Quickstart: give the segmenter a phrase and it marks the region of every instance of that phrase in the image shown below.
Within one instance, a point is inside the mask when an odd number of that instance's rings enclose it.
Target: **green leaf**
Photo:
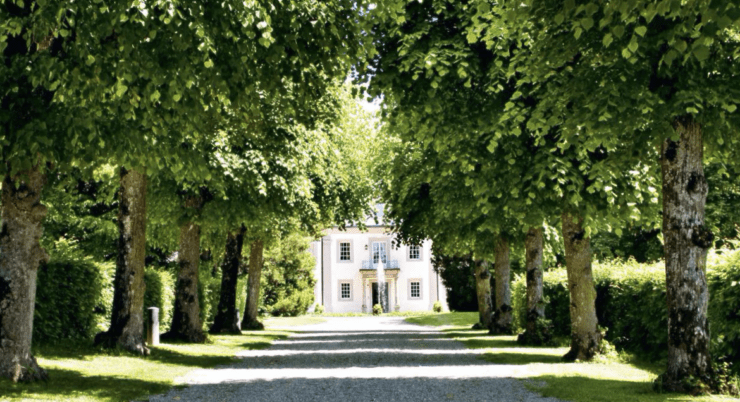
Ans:
[[[629,50],[633,53],[636,53],[637,49],[638,49],[639,45],[635,36],[633,36],[629,44],[628,45]]]
[[[709,49],[708,47],[703,45],[699,45],[694,48],[693,51],[694,56],[701,62],[706,61],[709,57]]]
[[[609,47],[609,46],[613,41],[613,37],[611,33],[607,33],[604,37],[602,41],[604,47]]]
[[[564,21],[564,16],[562,13],[559,13],[555,16],[554,20],[557,25],[559,25],[563,23]]]
[[[624,32],[624,27],[621,25],[617,25],[612,29],[612,33],[617,37],[620,38],[623,36]]]
[[[674,46],[675,49],[682,53],[686,50],[688,46],[686,41],[680,40],[676,42]]]
[[[642,37],[646,34],[647,30],[647,27],[643,26],[639,26],[635,28],[635,33],[640,36]]]
[[[128,87],[120,81],[119,81],[116,86],[116,95],[119,97],[123,96],[123,94],[125,94],[128,89]]]
[[[204,62],[204,66],[207,68],[212,68],[214,65],[213,61],[210,59],[209,59]]]
[[[88,55],[86,61],[86,65],[89,66],[95,63],[96,60],[94,56],[90,55]]]
[[[594,24],[594,20],[592,18],[588,17],[587,18],[583,18],[580,22],[582,27],[587,31],[591,29],[592,28]]]

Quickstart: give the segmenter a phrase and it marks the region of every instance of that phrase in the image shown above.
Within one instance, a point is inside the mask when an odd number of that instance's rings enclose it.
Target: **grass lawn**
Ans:
[[[48,371],[50,379],[47,383],[27,384],[14,384],[5,379],[0,379],[0,401],[120,401],[145,400],[148,395],[163,393],[177,384],[176,379],[194,369],[213,367],[231,362],[238,351],[268,348],[273,340],[286,338],[289,332],[269,330],[265,331],[246,331],[240,336],[210,335],[212,343],[196,345],[188,344],[163,344],[153,348],[150,357],[139,357],[120,351],[111,351],[94,348],[88,344],[82,345],[44,346],[36,349],[35,353],[40,365]]]
[[[678,394],[659,394],[652,391],[652,382],[665,368],[663,364],[640,361],[626,355],[617,355],[599,358],[596,362],[584,363],[563,363],[560,358],[568,351],[568,347],[520,347],[516,341],[516,336],[488,336],[486,330],[474,330],[470,329],[478,320],[478,312],[473,313],[451,313],[409,318],[405,321],[422,325],[441,326],[443,331],[449,336],[464,343],[470,349],[486,349],[480,358],[490,362],[515,366],[511,372],[511,376],[522,380],[526,387],[544,396],[553,397],[567,401],[586,402],[601,402],[632,401],[643,402],[688,401],[700,402],[711,401],[738,401],[734,398],[717,396],[692,397]]]
[[[268,328],[291,327],[297,326],[319,324],[327,321],[326,320],[316,315],[302,315],[304,316],[292,317],[272,317],[264,319],[264,325]]]

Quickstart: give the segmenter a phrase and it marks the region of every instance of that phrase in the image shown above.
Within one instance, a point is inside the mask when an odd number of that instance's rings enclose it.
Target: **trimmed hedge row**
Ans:
[[[110,322],[113,294],[113,279],[115,275],[115,263],[111,261],[107,262],[99,262],[84,253],[75,242],[60,238],[49,251],[50,257],[49,263],[41,266],[38,272],[34,315],[33,340],[38,343],[52,343],[65,340],[91,340],[97,332],[106,330]],[[160,331],[166,331],[171,322],[174,297],[175,276],[164,270],[147,267],[145,271],[146,292],[144,298],[145,309],[152,306],[160,308]]]
[[[664,265],[660,263],[652,264],[640,264],[631,260],[594,264],[594,280],[597,293],[596,308],[600,325],[606,329],[606,338],[618,348],[658,358],[667,355],[667,315]],[[713,353],[714,358],[723,358],[731,361],[740,358],[740,251],[723,255],[711,255],[708,262],[708,280],[710,291],[709,319]],[[564,267],[547,271],[544,276],[544,293],[547,301],[546,316],[553,321],[555,336],[570,336],[569,296],[567,286],[567,275]],[[525,325],[526,278],[519,274],[512,285],[512,297],[515,325],[521,331]]]
[[[49,263],[41,266],[38,272],[34,316],[33,339],[37,342],[53,342],[61,340],[79,340],[92,338],[99,330],[99,324],[103,324],[110,315],[110,309],[112,302],[112,292],[110,276],[116,269],[113,263],[100,263],[85,255],[76,243],[62,238],[49,251],[51,257]]]

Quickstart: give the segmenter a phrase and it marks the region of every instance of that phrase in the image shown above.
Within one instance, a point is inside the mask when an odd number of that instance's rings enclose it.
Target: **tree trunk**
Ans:
[[[237,306],[237,287],[239,268],[240,267],[245,229],[243,228],[237,233],[229,233],[227,240],[224,260],[221,267],[222,273],[222,278],[219,302],[217,313],[213,324],[209,331],[212,333],[222,333],[241,334],[240,321]]]
[[[592,274],[590,238],[585,237],[585,232],[582,226],[583,222],[582,217],[568,213],[562,213],[562,235],[564,239],[566,264],[570,297],[571,335],[571,349],[563,358],[567,360],[590,360],[599,352],[601,340],[603,336],[599,330],[595,307],[596,293]]]
[[[710,338],[707,317],[707,311],[709,296],[705,270],[707,250],[712,245],[713,235],[704,224],[705,204],[708,188],[702,167],[703,147],[701,126],[690,118],[675,122],[675,128],[680,136],[678,143],[667,139],[663,144],[661,155],[663,202],[663,227],[667,293],[668,319],[668,351],[667,372],[661,376],[663,389],[669,391],[687,392],[697,385],[688,384],[692,377],[711,385],[712,366],[709,352]]]
[[[552,338],[550,326],[545,320],[545,308],[543,290],[543,228],[541,226],[536,228],[532,227],[528,230],[525,241],[526,294],[527,305],[526,306],[526,317],[525,332],[519,335],[518,342],[527,345],[539,346],[550,342]]]
[[[94,344],[109,347],[119,347],[138,354],[148,355],[149,351],[144,344],[143,309],[145,286],[144,278],[146,235],[146,175],[134,170],[128,171],[121,167],[121,186],[119,192],[119,203],[118,225],[119,231],[118,252],[114,282],[114,296],[111,323],[109,331],[97,334]]]
[[[496,306],[493,318],[489,326],[489,334],[511,334],[513,317],[512,314],[510,282],[510,249],[508,240],[503,237],[499,237],[496,242],[495,249],[495,285],[496,291],[495,306]]]
[[[263,242],[260,240],[255,240],[251,245],[249,262],[248,283],[248,292],[244,318],[242,322],[242,329],[249,330],[264,329],[263,324],[257,320],[258,312],[261,273],[263,264]]]
[[[10,378],[12,382],[45,380],[49,378],[46,371],[39,367],[31,352],[37,273],[39,264],[48,262],[49,257],[40,245],[39,240],[43,232],[42,222],[48,210],[41,203],[41,192],[47,177],[36,167],[18,176],[5,178],[2,188],[2,229],[0,233],[0,376]]]
[[[492,311],[491,298],[490,277],[489,264],[484,261],[477,261],[475,269],[476,291],[477,295],[480,323],[480,329],[490,328]],[[474,328],[478,327],[478,323]]]
[[[163,340],[179,340],[192,343],[203,343],[206,339],[200,318],[200,309],[198,297],[198,284],[200,252],[200,226],[187,221],[180,229],[180,235],[178,257],[179,270],[176,286],[175,303],[170,330],[162,335]],[[202,200],[198,197],[191,197],[185,203],[185,208],[199,208]]]

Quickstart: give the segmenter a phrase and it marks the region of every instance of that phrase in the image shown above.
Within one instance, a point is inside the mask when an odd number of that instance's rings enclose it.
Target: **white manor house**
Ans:
[[[356,226],[348,226],[344,231],[335,227],[327,231],[325,236],[311,244],[311,251],[316,261],[314,276],[317,281],[315,289],[315,304],[322,304],[327,313],[372,312],[373,305],[382,304],[385,311],[417,311],[432,310],[434,303],[440,300],[444,312],[448,310],[446,298],[446,290],[438,274],[433,270],[431,262],[431,241],[427,240],[419,245],[396,245],[388,227],[369,219],[367,223],[367,230],[363,232]],[[378,277],[379,271],[385,278],[386,287],[378,286]],[[378,215],[382,217],[383,204],[377,205]]]

